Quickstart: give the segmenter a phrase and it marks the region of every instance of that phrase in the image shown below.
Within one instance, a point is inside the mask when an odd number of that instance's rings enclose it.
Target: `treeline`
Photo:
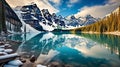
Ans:
[[[119,57],[120,59],[120,45],[119,45],[120,43],[119,39],[120,41],[120,36],[111,35],[97,34],[87,34],[89,33],[84,34],[80,33],[82,34],[76,33],[76,35],[82,36],[86,38],[90,39],[96,42],[100,43],[100,45],[106,46],[110,48],[111,52],[113,53],[117,51],[118,51]]]
[[[74,31],[78,31],[87,32],[91,31],[94,32],[98,32],[102,33],[105,32],[109,32],[120,31],[120,5],[119,8],[118,12],[114,12],[110,14],[110,16],[105,17],[105,18],[100,20],[93,24],[89,25],[85,27],[75,29]]]

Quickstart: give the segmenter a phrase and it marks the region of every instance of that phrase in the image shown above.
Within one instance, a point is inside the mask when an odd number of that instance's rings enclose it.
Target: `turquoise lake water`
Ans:
[[[36,63],[39,63],[44,65],[48,65],[54,62],[60,63],[58,64],[64,66],[66,65],[70,67],[120,67],[120,36],[111,35],[107,35],[89,34],[84,34],[76,33],[78,34],[62,33],[57,32],[55,33],[50,33],[52,32],[45,33],[45,32],[43,33],[36,34],[34,33],[20,34],[12,35],[8,37],[9,39],[17,41],[21,41],[22,42],[17,48],[16,46],[17,51],[22,57],[27,59],[29,58],[33,55],[37,58],[36,61]]]

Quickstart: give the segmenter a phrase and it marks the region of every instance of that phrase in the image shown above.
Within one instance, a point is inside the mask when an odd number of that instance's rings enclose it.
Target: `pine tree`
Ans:
[[[117,21],[118,19],[118,31],[120,31],[120,5],[119,8],[118,17]]]
[[[109,32],[120,31],[120,5],[119,8],[119,12],[117,13],[111,13],[110,16],[105,17],[104,19],[100,20],[97,22],[93,24],[86,26],[87,27],[78,28],[76,31],[78,30],[85,31],[89,32],[90,31],[103,33],[104,32]]]

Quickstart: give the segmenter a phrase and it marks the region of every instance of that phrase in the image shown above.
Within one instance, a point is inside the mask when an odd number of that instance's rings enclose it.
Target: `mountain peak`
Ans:
[[[31,2],[31,5],[37,4],[35,2]]]
[[[86,14],[86,19],[93,18],[93,15],[92,17],[89,13],[87,16]]]
[[[13,9],[15,10],[19,10],[23,7],[21,6],[17,6]]]
[[[42,9],[42,12],[45,13],[49,13],[48,9]]]
[[[72,14],[71,19],[75,19],[77,18],[73,15]]]

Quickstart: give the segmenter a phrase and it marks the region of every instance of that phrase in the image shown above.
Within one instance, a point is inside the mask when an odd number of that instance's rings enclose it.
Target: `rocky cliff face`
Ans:
[[[55,13],[51,14],[49,13],[48,9],[44,9],[40,10],[36,4],[31,4],[29,5],[21,6],[21,8],[18,8],[18,7],[14,9],[16,10],[20,12],[21,12],[21,18],[19,19],[23,20],[26,24],[28,24],[35,29],[39,31],[51,31],[55,29],[56,28],[61,27],[65,27],[65,25],[64,21],[61,20],[62,16],[57,16]],[[52,30],[49,30],[50,29]]]
[[[3,17],[1,18],[0,19],[1,20],[3,21],[0,23],[1,25],[1,31],[8,32],[21,32],[21,28],[22,24],[18,17],[12,9],[5,0],[1,0],[0,3],[1,7],[0,5],[0,11],[1,9],[0,14],[1,12],[0,17]]]
[[[74,26],[73,27],[85,26],[93,23],[97,21],[98,19],[95,18],[90,15],[88,15],[85,17],[83,17],[75,18],[75,16],[71,16],[70,19],[67,19],[63,17],[60,15],[57,16],[55,13],[51,14],[50,13],[48,9],[42,9],[41,11],[35,3],[33,3],[29,5],[20,6],[15,8],[15,11],[16,9],[19,13],[20,11],[21,17],[20,19],[24,21],[25,24],[29,24],[32,28],[37,30],[40,31],[51,31],[55,29],[59,29],[66,28],[70,26],[70,27]]]
[[[37,30],[42,31],[43,30],[41,26],[40,27],[39,22],[44,20],[42,16],[41,12],[37,6],[36,4],[32,4],[34,5],[30,5],[22,6],[23,7],[19,10],[22,11],[21,14],[22,18],[21,18],[26,24],[30,24],[29,25]]]
[[[5,20],[5,15],[4,10],[5,12],[4,3],[3,5],[4,1],[2,0],[0,0],[0,32],[3,31],[6,33],[7,33],[6,29]]]

